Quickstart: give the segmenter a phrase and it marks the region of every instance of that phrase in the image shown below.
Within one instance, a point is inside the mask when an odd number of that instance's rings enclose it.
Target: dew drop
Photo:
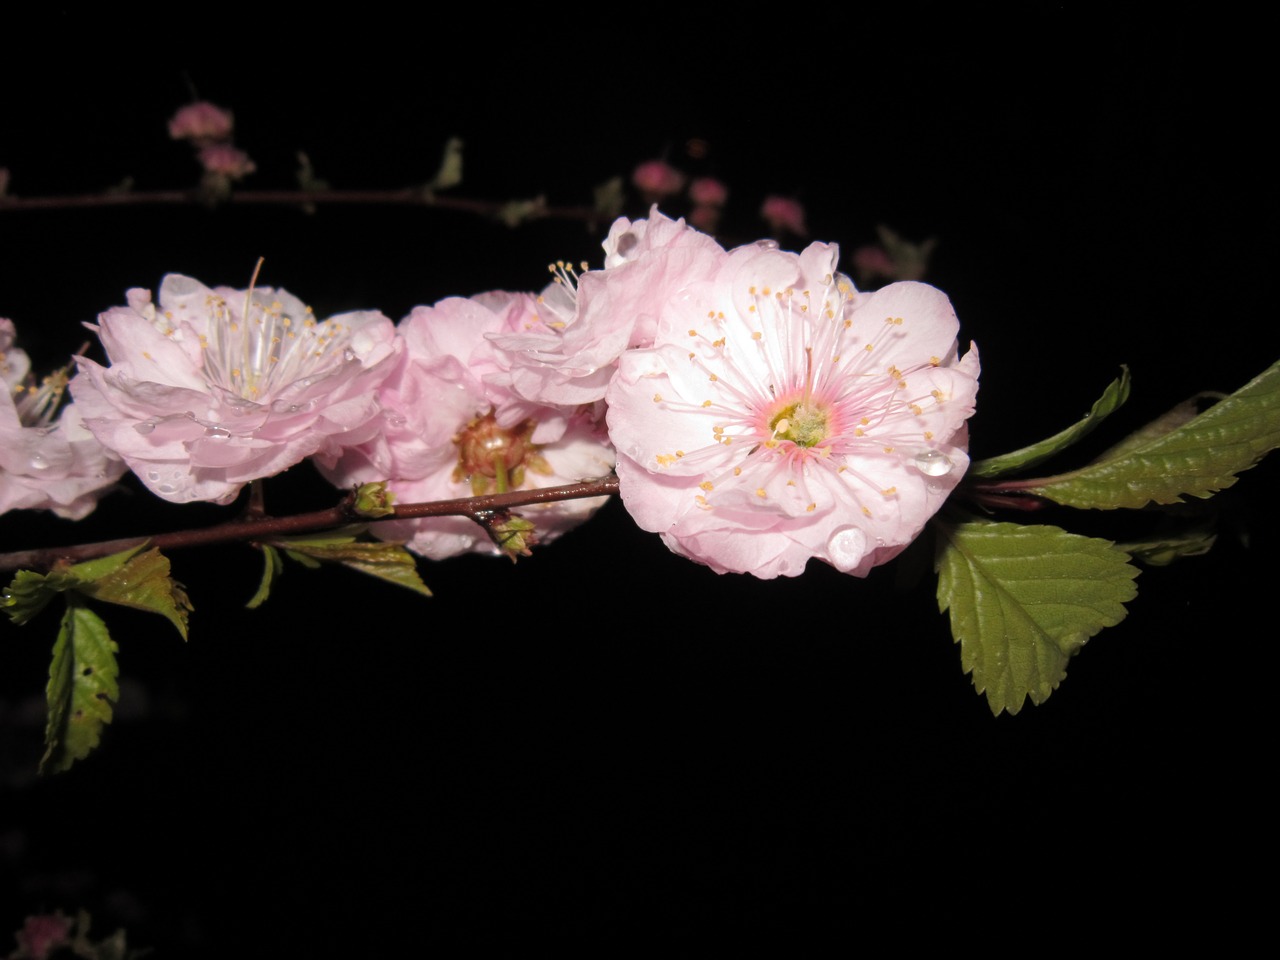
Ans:
[[[949,474],[953,467],[952,461],[944,454],[938,450],[926,449],[916,454],[913,459],[916,467],[924,474],[931,477],[939,477]]]
[[[828,540],[827,547],[829,560],[835,567],[843,572],[847,572],[856,568],[868,552],[868,539],[862,530],[853,526],[837,528]]]
[[[779,249],[779,244],[776,240],[768,239],[757,241],[757,246],[763,249],[770,250],[775,250]]]
[[[157,484],[155,488],[158,493],[165,495],[175,493],[178,489],[176,485],[167,482],[163,483]]]
[[[231,434],[229,430],[221,427],[208,427],[205,431],[205,436],[214,440],[225,440],[230,438]]]
[[[147,471],[147,479],[150,481],[155,482],[160,479],[160,473],[156,470],[152,469]]]
[[[357,359],[357,355],[351,348],[345,348],[343,354],[344,360],[349,362]]]
[[[405,425],[407,421],[403,415],[392,411],[384,411],[383,415],[389,426],[396,427],[401,427]]]
[[[48,461],[43,455],[36,453],[31,456],[29,460],[30,467],[34,470],[43,470],[48,469],[49,465]]]
[[[147,435],[152,433],[156,427],[156,421],[152,420],[140,422],[134,425],[135,431],[142,435]]]

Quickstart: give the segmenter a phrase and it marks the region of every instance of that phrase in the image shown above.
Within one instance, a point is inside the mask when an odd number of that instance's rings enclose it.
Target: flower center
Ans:
[[[770,418],[768,425],[772,440],[788,440],[801,447],[812,447],[826,438],[829,434],[829,417],[827,409],[823,406],[809,402],[800,401],[786,406]]]
[[[247,316],[238,316],[227,301],[215,295],[210,297],[207,306],[209,314],[208,333],[202,340],[205,374],[211,382],[246,400],[257,402],[276,395],[286,387],[308,376],[316,378],[348,359],[346,348],[352,331],[344,325],[333,320],[317,322],[308,307],[303,317],[288,316],[279,300],[266,303],[251,295],[248,299]]]
[[[458,464],[453,473],[454,482],[469,481],[474,496],[484,495],[491,492],[502,493],[522,486],[527,468],[543,474],[550,472],[536,445],[530,441],[537,425],[531,418],[511,428],[499,426],[491,409],[488,414],[471,420],[452,441],[458,446]]]
[[[52,423],[69,380],[68,367],[56,371],[44,378],[38,386],[28,376],[28,382],[15,385],[12,389],[13,402],[21,424],[25,427],[45,427]]]

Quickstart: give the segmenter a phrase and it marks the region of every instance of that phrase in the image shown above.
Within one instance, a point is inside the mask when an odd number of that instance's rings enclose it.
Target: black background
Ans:
[[[913,582],[899,563],[856,581],[817,564],[796,581],[719,576],[670,554],[613,502],[593,522],[519,564],[475,557],[421,567],[437,597],[425,601],[343,572],[290,570],[263,611],[244,611],[261,569],[245,547],[172,556],[197,608],[187,646],[159,620],[109,610],[126,687],[101,751],[67,775],[34,781],[42,728],[39,705],[56,618],[0,629],[3,748],[0,817],[0,931],[36,910],[90,908],[102,932],[120,924],[168,957],[331,947],[370,955],[435,944],[590,938],[600,943],[885,921],[882,900],[917,917],[956,908],[969,926],[1054,923],[1071,901],[1115,910],[1137,889],[1168,918],[1237,896],[1233,864],[1269,849],[1260,819],[1272,673],[1276,463],[1266,462],[1219,499],[1222,536],[1211,555],[1143,574],[1127,621],[1093,639],[1047,704],[995,719],[963,675],[928,572]],[[238,140],[260,167],[245,187],[288,187],[298,149],[337,187],[392,188],[428,180],[450,135],[466,140],[464,196],[583,204],[594,186],[662,153],[681,166],[692,138],[711,150],[695,168],[729,184],[726,244],[765,234],[756,212],[766,192],[798,195],[814,236],[852,251],[885,222],[909,238],[940,238],[929,279],[949,294],[984,364],[971,450],[980,458],[1041,438],[1076,419],[1127,362],[1135,397],[1083,457],[1200,389],[1234,390],[1277,358],[1280,341],[1270,295],[1276,205],[1269,82],[1245,24],[1207,25],[1186,7],[1149,23],[1095,22],[1043,3],[1000,18],[935,22],[924,7],[892,20],[806,10],[757,26],[628,10],[626,26],[546,16],[539,26],[467,22],[336,24],[142,25],[135,33],[57,13],[10,36],[56,36],[59,55],[1,68],[0,159],[22,197],[96,191],[132,175],[139,189],[188,187],[197,177],[188,149],[167,139],[164,122],[192,93],[235,110]],[[513,230],[462,213],[406,208],[189,207],[0,212],[0,316],[12,317],[37,364],[52,365],[87,336],[77,325],[170,271],[243,288],[259,255],[265,284],[287,287],[325,315],[360,306],[398,317],[445,296],[542,286],[550,259],[598,261],[604,229],[548,219]],[[82,524],[13,515],[0,519],[0,542],[10,549],[211,522],[229,511],[158,504],[133,483]],[[281,512],[327,505],[334,495],[305,465],[268,485],[268,508]],[[1043,520],[1118,539],[1139,529],[1130,518],[1056,511]]]

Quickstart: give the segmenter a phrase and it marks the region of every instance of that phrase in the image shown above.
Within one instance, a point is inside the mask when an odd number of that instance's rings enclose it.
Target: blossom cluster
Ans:
[[[49,507],[69,516],[83,515],[126,466],[157,496],[174,502],[234,500],[245,484],[309,459],[339,488],[381,480],[402,504],[565,484],[617,472],[623,503],[643,529],[658,533],[672,550],[720,571],[794,577],[815,557],[858,577],[902,551],[944,501],[967,468],[967,431],[977,391],[978,352],[958,350],[958,321],[945,295],[928,285],[905,281],[865,294],[837,270],[838,248],[815,242],[797,255],[767,240],[731,250],[654,208],[648,219],[615,221],[605,241],[603,267],[554,265],[554,282],[539,294],[494,292],[417,307],[397,324],[373,310],[321,319],[285,290],[210,288],[189,277],[168,275],[157,292],[130,290],[126,305],[104,311],[94,326],[109,359],[107,366],[81,356],[69,390],[75,400],[55,427],[12,406],[0,480],[0,506]],[[428,518],[375,523],[374,531],[432,559],[499,549],[482,529],[464,518]],[[519,508],[544,543],[575,526],[601,505],[599,497]],[[40,485],[50,499],[25,497],[38,456],[58,468],[61,486]],[[27,365],[11,347],[12,325],[0,325],[12,397]]]

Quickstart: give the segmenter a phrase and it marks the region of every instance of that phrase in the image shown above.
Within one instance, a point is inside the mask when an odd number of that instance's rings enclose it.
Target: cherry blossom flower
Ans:
[[[284,290],[209,288],[189,277],[169,274],[160,285],[158,310],[148,290],[130,289],[127,305],[102,313],[95,328],[111,361],[109,369],[79,357],[79,373],[69,386],[87,426],[107,448],[118,453],[151,491],[166,500],[230,502],[247,481],[274,475],[310,456],[336,458],[344,445],[366,441],[383,426],[374,391],[394,368],[401,350],[391,321],[377,312],[355,312],[317,322],[310,308]]]
[[[470,299],[450,298],[430,307],[417,307],[398,326],[406,348],[406,361],[378,392],[385,413],[378,434],[359,446],[347,449],[335,464],[320,464],[322,470],[338,487],[384,479],[400,503],[423,502],[566,484],[610,473],[614,460],[596,404],[564,406],[528,400],[513,392],[510,375],[511,359],[489,336],[517,330],[540,329],[543,323],[537,299],[531,294],[491,293]],[[408,548],[433,560],[470,552],[496,555],[500,551],[481,527],[464,517],[441,517],[379,523],[371,529],[382,538],[405,541]],[[546,543],[584,520],[605,502],[605,497],[540,504],[517,509],[514,513],[534,522],[536,540]]]
[[[233,128],[233,118],[230,112],[206,101],[198,101],[180,108],[169,121],[169,134],[172,139],[178,140],[185,139],[201,142],[224,141],[230,139]]]
[[[766,198],[762,205],[761,216],[769,225],[771,230],[776,234],[789,233],[799,237],[808,237],[808,232],[805,221],[805,210],[800,202],[792,198],[773,195]]]
[[[65,368],[35,383],[26,353],[14,346],[16,334],[12,321],[0,317],[0,376],[6,388],[0,401],[0,514],[13,509],[48,509],[65,518],[81,519],[93,510],[101,494],[125,473],[125,465],[116,457],[108,453],[83,424],[76,405],[69,405],[54,419],[68,380]]]
[[[687,288],[669,300],[652,347],[624,353],[607,395],[609,434],[617,449],[621,497],[640,527],[658,533],[672,550],[723,572],[748,572],[763,578],[799,575],[813,556],[857,577],[896,555],[914,539],[968,467],[966,420],[973,413],[979,368],[976,349],[958,357],[958,321],[945,295],[924,283],[898,283],[872,294],[860,294],[836,269],[837,247],[815,243],[800,254],[786,253],[767,241],[723,254],[715,277]]]
[[[677,194],[684,188],[685,176],[679,171],[663,160],[653,160],[638,165],[633,172],[632,181],[649,202],[655,202]]]
[[[690,200],[695,204],[717,207],[723,207],[727,201],[728,190],[724,183],[712,177],[701,177],[694,180],[690,183],[688,192]]]
[[[229,144],[223,143],[214,143],[202,147],[198,153],[198,159],[207,174],[233,181],[241,179],[256,170],[256,165],[245,152]]]
[[[617,219],[604,243],[605,269],[579,273],[562,263],[554,267],[558,282],[546,288],[538,302],[538,322],[504,335],[495,334],[499,346],[511,353],[513,390],[527,399],[560,404],[579,404],[600,401],[615,371],[617,359],[628,348],[650,346],[667,296],[696,279],[710,276],[724,251],[712,238],[661,214],[655,206],[648,220]]]

